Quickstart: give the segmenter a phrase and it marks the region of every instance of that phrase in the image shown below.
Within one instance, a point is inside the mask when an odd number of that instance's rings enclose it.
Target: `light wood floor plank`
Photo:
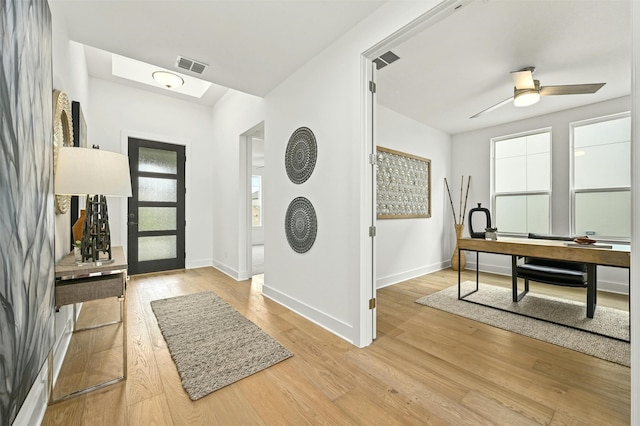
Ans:
[[[262,276],[239,283],[211,267],[130,277],[127,292],[129,378],[123,383],[48,407],[43,425],[199,425],[222,424],[273,425],[327,424],[332,425],[392,425],[537,424],[628,425],[630,409],[630,372],[629,368],[420,305],[414,300],[457,283],[457,273],[447,269],[378,290],[378,339],[366,348],[357,348],[262,295]],[[180,378],[150,306],[151,300],[212,290],[294,353],[294,357],[193,402],[181,386]],[[71,387],[119,368],[120,330],[116,327],[85,335],[74,335],[59,381],[59,387]],[[117,302],[107,300],[84,304],[79,324],[118,316]],[[584,291],[541,285],[536,291],[584,302]],[[599,293],[598,304],[626,310],[627,297]],[[482,282],[509,287],[511,278],[481,273]],[[476,279],[472,271],[463,271],[462,279]]]

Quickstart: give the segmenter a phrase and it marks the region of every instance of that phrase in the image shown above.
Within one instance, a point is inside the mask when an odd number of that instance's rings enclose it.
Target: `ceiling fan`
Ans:
[[[578,84],[574,85],[540,86],[540,80],[533,80],[533,73],[536,67],[527,67],[518,71],[514,71],[510,73],[515,85],[513,96],[498,103],[470,117],[474,118],[494,110],[512,101],[516,107],[530,106],[539,101],[540,96],[561,95],[586,94],[591,94],[595,93],[607,83]]]

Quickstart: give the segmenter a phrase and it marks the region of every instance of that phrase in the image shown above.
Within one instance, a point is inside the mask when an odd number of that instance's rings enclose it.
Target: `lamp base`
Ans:
[[[82,262],[102,262],[107,263],[105,259],[100,260],[100,253],[108,254],[108,260],[112,260],[110,233],[107,204],[105,195],[95,195],[92,197],[87,194],[86,205],[86,210],[83,227],[81,243],[81,250]]]

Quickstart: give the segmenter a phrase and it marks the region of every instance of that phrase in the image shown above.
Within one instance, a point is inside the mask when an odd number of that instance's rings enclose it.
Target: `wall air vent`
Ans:
[[[399,59],[401,58],[391,51],[388,51],[372,61],[376,64],[376,69],[380,69],[394,62]]]
[[[206,69],[207,69],[208,65],[204,63],[193,60],[182,56],[178,56],[176,62],[175,66],[182,69],[190,71],[197,74],[203,74]]]

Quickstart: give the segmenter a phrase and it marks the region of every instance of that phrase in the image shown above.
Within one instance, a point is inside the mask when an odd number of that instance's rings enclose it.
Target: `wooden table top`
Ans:
[[[567,245],[571,242],[565,241],[538,239],[503,237],[499,236],[497,240],[490,240],[466,237],[458,239],[458,247],[463,250],[467,250],[508,255],[516,255],[582,262],[609,266],[630,268],[630,245],[612,245],[612,248],[601,248],[594,246]]]
[[[118,270],[126,270],[128,265],[124,252],[123,247],[117,246],[112,248],[112,256],[113,262],[106,263],[106,256],[104,261],[79,263],[75,261],[74,253],[71,252],[61,259],[55,266],[55,277],[58,278],[70,276],[88,275],[88,274],[100,272],[110,272]]]

